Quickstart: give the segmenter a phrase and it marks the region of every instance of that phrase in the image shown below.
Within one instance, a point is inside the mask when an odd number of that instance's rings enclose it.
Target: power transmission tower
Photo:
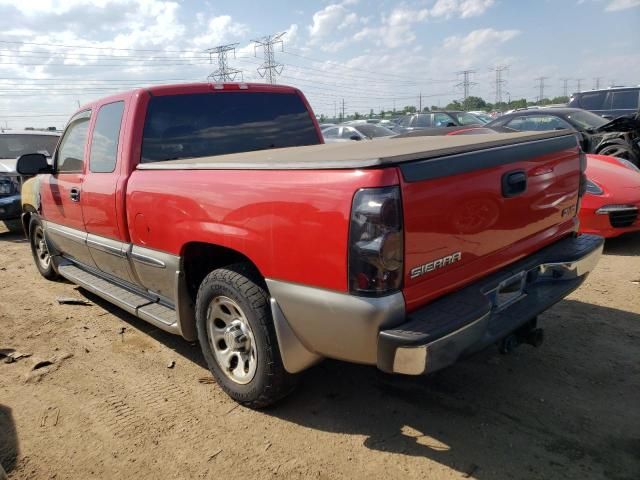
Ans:
[[[229,52],[232,52],[235,59],[235,49],[238,43],[223,45],[205,50],[209,53],[210,63],[213,63],[214,56],[217,56],[218,69],[210,74],[207,78],[212,79],[216,82],[230,82],[235,80],[238,74],[239,74],[242,79],[242,72],[236,69],[230,68],[227,62],[227,56]]]
[[[594,89],[596,89],[596,90],[600,88],[600,81],[601,81],[603,77],[594,77]]]
[[[576,78],[577,86],[577,92],[580,93],[581,91],[581,86],[583,78],[578,78],[577,80]]]
[[[258,47],[263,47],[264,62],[257,70],[260,76],[266,79],[267,82],[271,84],[275,84],[277,75],[280,75],[284,67],[284,65],[275,61],[274,46],[280,44],[282,52],[283,50],[283,43],[282,38],[287,32],[282,32],[272,35],[268,35],[256,40],[251,40],[254,44],[254,52],[256,52]]]
[[[345,102],[343,97],[342,101],[341,116],[341,121],[344,121],[345,117]]]
[[[538,102],[541,102],[544,98],[544,96],[545,80],[549,78],[550,77],[538,77],[534,79],[538,82],[537,88],[538,86],[539,92]]]
[[[568,82],[571,80],[568,78],[564,78],[560,79],[563,81],[563,95],[564,97],[568,97]]]
[[[503,72],[507,71],[509,67],[508,65],[498,65],[490,70],[495,72],[495,104],[502,103],[503,91],[504,86],[506,85],[507,81],[503,79]]]
[[[470,81],[470,77],[476,70],[463,70],[455,73],[458,75],[462,75],[463,79],[461,82],[456,85],[456,87],[463,87],[463,101],[467,99],[471,87],[477,85],[477,83]]]

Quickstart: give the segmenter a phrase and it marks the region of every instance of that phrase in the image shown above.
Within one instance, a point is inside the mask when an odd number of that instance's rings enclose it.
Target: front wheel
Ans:
[[[37,218],[33,218],[30,223],[29,228],[29,237],[32,254],[35,263],[38,270],[43,277],[49,280],[54,280],[58,278],[58,274],[51,256],[49,252],[45,241],[44,232],[41,222]]]
[[[628,143],[621,141],[617,142],[611,143],[602,148],[596,153],[603,155],[611,156],[621,158],[627,160],[636,165],[640,167],[640,159],[633,149]]]
[[[224,268],[215,270],[206,277],[199,288],[196,301],[196,323],[199,343],[210,370],[218,383],[229,396],[246,406],[253,408],[266,407],[288,394],[295,387],[295,376],[286,372],[282,363],[269,305],[269,295],[247,264],[235,264]]]

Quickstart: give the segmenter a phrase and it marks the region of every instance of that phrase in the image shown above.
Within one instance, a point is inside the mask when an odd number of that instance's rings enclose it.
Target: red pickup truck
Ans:
[[[50,166],[42,155],[24,155],[17,164],[22,175],[38,175],[23,187],[23,224],[28,234],[37,268],[48,280],[62,276],[164,330],[198,341],[213,375],[229,396],[251,407],[264,407],[291,391],[297,374],[325,357],[373,365],[390,373],[426,374],[454,363],[458,358],[498,342],[505,351],[520,343],[540,344],[543,332],[536,325],[536,316],[578,287],[598,261],[604,240],[597,236],[577,235],[577,213],[584,188],[585,159],[572,132],[498,134],[481,136],[393,138],[376,141],[323,145],[316,120],[302,93],[291,87],[253,84],[195,84],[151,87],[113,96],[85,106],[70,119]]]

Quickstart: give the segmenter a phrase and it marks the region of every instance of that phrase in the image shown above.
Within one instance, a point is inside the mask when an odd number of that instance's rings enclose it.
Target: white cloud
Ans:
[[[202,48],[210,48],[220,44],[227,43],[231,40],[237,39],[247,34],[249,30],[247,26],[241,23],[234,22],[231,16],[227,15],[220,15],[208,20],[207,27],[202,30],[208,33],[195,37],[191,42],[195,47]]]
[[[442,44],[446,48],[453,48],[459,50],[460,54],[469,55],[477,51],[482,48],[493,45],[504,43],[519,35],[521,31],[515,30],[504,30],[500,31],[488,28],[471,31],[468,35],[462,37],[458,36],[447,37]]]
[[[482,14],[495,3],[495,0],[437,0],[430,12],[431,16],[449,18],[456,16],[463,18],[467,18],[480,15]]]
[[[329,36],[337,30],[343,29],[350,25],[355,24],[358,20],[358,16],[354,13],[349,11],[341,4],[331,4],[323,9],[318,11],[313,14],[312,23],[308,28],[312,42],[318,42],[319,40]]]
[[[640,6],[640,0],[611,0],[606,7],[605,10],[609,12],[625,10],[631,8]]]
[[[374,41],[378,45],[383,45],[390,48],[395,48],[412,44],[415,40],[415,35],[412,29],[413,24],[425,21],[428,17],[429,13],[427,9],[421,9],[417,10],[404,7],[400,7],[395,9],[387,16],[383,18],[382,24],[378,27],[365,27],[354,35],[354,40],[359,41],[367,39]]]

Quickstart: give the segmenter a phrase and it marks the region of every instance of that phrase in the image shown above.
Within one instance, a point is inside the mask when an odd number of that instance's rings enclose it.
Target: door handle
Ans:
[[[80,200],[80,189],[76,187],[74,187],[70,189],[70,199],[75,202],[79,202]]]
[[[505,173],[502,178],[502,195],[507,198],[513,197],[521,194],[525,192],[527,187],[527,173],[523,170],[514,171]]]

